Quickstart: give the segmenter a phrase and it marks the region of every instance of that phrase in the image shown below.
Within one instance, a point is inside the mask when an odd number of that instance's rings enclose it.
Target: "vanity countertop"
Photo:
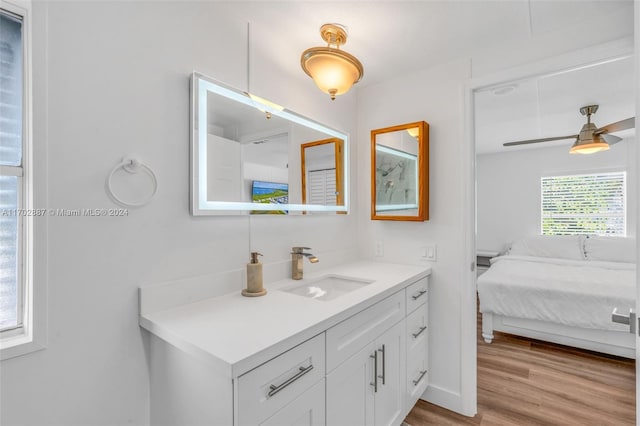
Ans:
[[[140,315],[140,325],[167,342],[215,367],[229,377],[236,377],[271,359],[286,349],[303,342],[362,310],[372,305],[421,278],[430,275],[431,267],[362,261],[343,265],[307,275],[301,282],[288,279],[264,285],[268,292],[264,297],[243,297],[239,292],[211,298],[170,309]],[[323,276],[332,274],[371,280],[370,284],[332,300],[323,301],[304,297],[279,290]]]

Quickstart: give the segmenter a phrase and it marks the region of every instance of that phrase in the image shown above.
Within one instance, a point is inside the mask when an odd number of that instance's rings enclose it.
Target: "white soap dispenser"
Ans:
[[[242,295],[249,297],[256,297],[265,295],[268,292],[263,287],[262,263],[258,262],[258,257],[263,255],[257,252],[252,252],[250,263],[246,264],[247,270],[247,288],[242,290]]]

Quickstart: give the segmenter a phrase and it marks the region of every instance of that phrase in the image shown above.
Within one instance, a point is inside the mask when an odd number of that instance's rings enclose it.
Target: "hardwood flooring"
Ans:
[[[496,332],[494,342],[488,345],[481,338],[479,318],[478,341],[478,413],[472,418],[463,416],[420,400],[404,421],[412,426],[435,425],[635,425],[635,361],[516,336]]]

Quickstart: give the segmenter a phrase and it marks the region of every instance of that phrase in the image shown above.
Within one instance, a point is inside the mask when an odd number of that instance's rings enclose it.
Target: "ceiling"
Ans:
[[[595,104],[600,105],[598,110],[591,120],[599,127],[634,116],[635,112],[634,69],[633,57],[554,75],[544,76],[511,84],[505,83],[475,93],[476,153],[481,154],[561,146],[570,147],[574,140],[556,141],[512,147],[502,147],[503,142],[578,134],[586,119],[579,111],[580,107]],[[632,138],[635,134],[635,129],[614,133],[621,138]]]
[[[502,49],[536,49],[540,51],[565,52],[633,35],[633,0],[498,0],[348,1],[265,1],[238,1],[218,3],[226,13],[250,24],[250,51],[265,52],[280,70],[291,78],[307,79],[300,66],[300,54],[309,47],[323,46],[318,30],[322,24],[332,22],[347,26],[349,37],[343,49],[359,58],[365,67],[364,77],[356,88],[370,85],[461,57],[472,58],[473,63],[485,62]],[[593,121],[601,126],[633,115],[631,92],[633,85],[631,60],[569,75],[560,75],[522,83],[510,94],[499,97],[487,92],[479,96],[478,105],[482,105],[478,123],[478,152],[496,152],[504,141],[577,133],[584,121],[578,110],[588,103],[598,103],[600,108]]]

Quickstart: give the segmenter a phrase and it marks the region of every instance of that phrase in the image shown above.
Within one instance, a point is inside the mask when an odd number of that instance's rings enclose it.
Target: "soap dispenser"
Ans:
[[[263,287],[262,263],[258,262],[258,257],[263,255],[257,252],[252,252],[250,263],[246,264],[247,270],[247,288],[242,290],[242,295],[249,297],[256,297],[265,295],[268,292]]]

